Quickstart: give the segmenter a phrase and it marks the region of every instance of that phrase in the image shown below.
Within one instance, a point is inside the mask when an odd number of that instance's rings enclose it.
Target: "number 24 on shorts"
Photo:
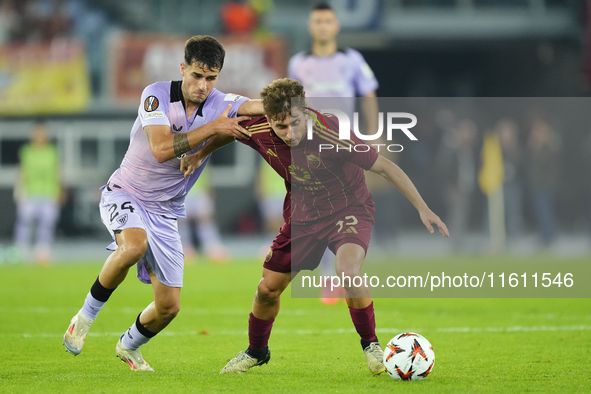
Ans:
[[[119,213],[117,204],[113,204],[109,207],[108,211],[110,212],[110,222],[112,222],[121,214]],[[131,203],[132,202],[128,201],[123,203],[120,205],[121,210],[128,210],[132,213],[133,213],[135,209],[131,206]],[[119,221],[124,218],[124,222],[127,220],[127,214],[125,214],[120,219],[116,219]],[[120,224],[124,224],[125,223],[120,223]]]

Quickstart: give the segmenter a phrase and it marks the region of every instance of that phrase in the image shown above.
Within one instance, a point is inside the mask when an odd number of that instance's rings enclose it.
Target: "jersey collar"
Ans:
[[[315,56],[312,51],[312,47],[310,47],[304,52],[305,56]],[[344,53],[346,52],[346,48],[342,47],[337,47],[336,51],[332,56],[337,53],[339,52]]]
[[[182,87],[182,81],[172,81],[171,86],[170,93],[171,103],[179,101],[181,102],[186,114],[186,107],[185,102],[183,99],[182,90],[181,85]],[[203,108],[207,98],[200,104],[200,105],[191,120],[191,124],[194,119],[196,115],[203,117]]]

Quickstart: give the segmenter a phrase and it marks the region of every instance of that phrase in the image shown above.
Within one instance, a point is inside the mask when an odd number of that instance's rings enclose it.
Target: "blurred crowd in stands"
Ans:
[[[60,37],[67,37],[72,35],[74,28],[74,15],[71,3],[61,0],[2,0],[0,3],[0,43],[13,42],[48,41]]]

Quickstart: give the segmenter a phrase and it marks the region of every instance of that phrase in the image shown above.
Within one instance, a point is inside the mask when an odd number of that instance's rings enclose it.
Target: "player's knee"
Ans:
[[[168,318],[172,320],[173,319],[179,314],[180,310],[180,305],[177,305],[168,309],[167,310],[167,314]]]
[[[351,278],[351,281],[343,281],[343,287],[348,288],[347,283],[351,283],[354,277],[361,276],[362,274],[360,265],[352,263],[347,264],[341,263],[340,265],[337,261],[336,269],[336,273],[339,278],[347,278],[347,277]]]
[[[118,250],[120,250],[120,253],[124,256],[126,261],[131,265],[135,264],[143,255],[147,248],[147,239],[142,239],[140,240],[128,241],[118,246]]]
[[[279,300],[282,290],[273,286],[269,286],[263,281],[258,284],[256,299],[261,303],[270,305],[275,303]]]
[[[165,320],[170,321],[174,319],[177,316],[180,311],[180,304],[178,303],[173,303],[169,304],[161,305],[157,307],[159,315]]]

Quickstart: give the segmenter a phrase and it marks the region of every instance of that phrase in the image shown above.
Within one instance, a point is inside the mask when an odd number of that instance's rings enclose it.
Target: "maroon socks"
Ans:
[[[378,341],[375,331],[376,326],[373,301],[368,307],[359,309],[349,307],[350,314],[354,325],[361,338],[362,347],[365,348],[372,342]],[[248,330],[249,338],[249,350],[265,349],[266,351],[274,320],[264,320],[256,317],[250,312],[249,319],[249,326]]]
[[[249,349],[260,349],[267,348],[268,342],[271,332],[274,320],[266,320],[260,319],[256,317],[250,312],[249,319],[249,326],[248,330],[249,338]]]
[[[375,331],[376,326],[373,302],[365,308],[359,309],[349,307],[350,314],[354,325],[357,331],[361,338],[362,348],[368,347],[369,343],[377,341],[377,337]]]

